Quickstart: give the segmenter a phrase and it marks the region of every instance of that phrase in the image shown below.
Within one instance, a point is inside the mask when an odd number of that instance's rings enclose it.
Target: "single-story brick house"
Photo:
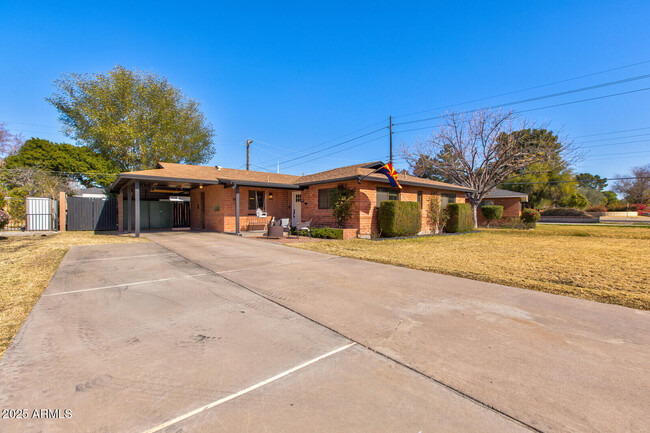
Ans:
[[[437,196],[444,205],[451,202],[465,202],[465,193],[472,190],[461,186],[400,174],[399,179],[402,189],[391,188],[385,175],[371,172],[385,164],[379,161],[333,169],[313,174],[300,176],[224,168],[219,166],[197,166],[161,162],[156,169],[121,173],[111,187],[111,191],[118,193],[118,223],[120,231],[137,231],[141,229],[167,229],[183,227],[234,233],[261,228],[272,218],[290,218],[293,226],[298,222],[311,220],[315,227],[336,227],[329,205],[329,192],[340,184],[356,191],[352,216],[345,224],[345,237],[367,237],[379,231],[377,219],[379,203],[384,200],[416,201],[420,203],[423,217],[422,232],[430,231],[426,209],[431,197]],[[268,215],[263,218],[258,217],[257,208]]]
[[[490,205],[498,205],[504,208],[501,220],[520,217],[522,210],[522,204],[528,201],[528,196],[523,193],[512,191],[495,188],[483,198],[479,206]],[[479,208],[477,215],[479,226],[485,226],[487,222]]]

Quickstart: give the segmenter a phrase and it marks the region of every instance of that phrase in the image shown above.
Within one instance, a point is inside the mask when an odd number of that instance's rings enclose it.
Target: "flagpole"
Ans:
[[[374,170],[367,174],[363,176],[358,178],[357,180],[359,184],[361,184],[361,180],[377,172],[382,168],[384,167],[383,165],[379,168]]]

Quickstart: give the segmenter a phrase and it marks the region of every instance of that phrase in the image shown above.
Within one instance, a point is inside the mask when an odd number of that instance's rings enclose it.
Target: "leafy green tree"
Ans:
[[[561,206],[572,193],[576,192],[576,184],[572,182],[574,176],[570,169],[558,166],[549,169],[544,163],[534,163],[529,166],[518,175],[510,179],[499,187],[500,188],[524,193],[528,195],[529,205],[534,208],[542,208],[554,206]]]
[[[152,73],[134,71],[117,66],[106,74],[68,74],[55,81],[55,92],[47,100],[59,111],[65,134],[74,139],[86,144],[93,150],[116,163],[122,171],[152,169],[161,161],[179,163],[198,164],[206,162],[214,155],[213,129],[199,109],[199,103],[187,97],[164,78]]]
[[[583,210],[589,206],[589,200],[585,196],[581,194],[576,192],[571,195],[566,202],[566,206],[573,208]]]
[[[108,173],[119,173],[119,167],[113,162],[95,152],[86,146],[75,146],[63,143],[56,143],[43,139],[31,138],[22,145],[17,152],[5,159],[5,168],[9,169],[26,168],[36,168],[77,181],[87,187],[95,186],[106,187],[117,177]]]
[[[563,205],[570,196],[576,192],[576,184],[572,182],[574,180],[574,176],[569,166],[569,162],[566,158],[565,146],[561,143],[558,136],[551,131],[544,129],[527,129],[515,132],[525,138],[522,142],[526,144],[539,142],[544,143],[545,157],[530,164],[519,171],[500,186],[500,188],[524,193],[528,195],[530,207],[539,208]]]
[[[609,206],[618,204],[620,201],[617,196],[615,192],[611,191],[603,191],[603,195],[605,196],[606,200],[605,205]]]
[[[595,188],[589,187],[579,187],[576,191],[586,197],[591,205],[601,205],[606,203],[607,199],[605,195],[602,192]]]
[[[598,175],[593,175],[589,173],[580,173],[575,176],[578,182],[578,186],[584,188],[590,188],[594,189],[598,191],[602,191],[607,185],[607,178],[602,178]]]
[[[454,179],[451,179],[440,170],[436,168],[439,164],[439,161],[446,152],[450,152],[448,146],[445,146],[438,155],[433,156],[425,155],[419,155],[412,169],[413,176],[429,179],[441,182],[452,183]]]
[[[331,193],[331,202],[332,214],[339,228],[343,227],[346,221],[350,218],[355,196],[355,190],[347,188],[344,184],[339,184]]]

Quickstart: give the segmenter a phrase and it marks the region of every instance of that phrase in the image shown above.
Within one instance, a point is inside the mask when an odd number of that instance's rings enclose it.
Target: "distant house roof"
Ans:
[[[160,162],[156,169],[121,173],[111,187],[111,190],[117,190],[130,180],[139,180],[183,183],[188,184],[235,184],[245,186],[269,187],[295,189],[316,184],[356,179],[367,175],[365,179],[378,182],[388,183],[388,179],[382,174],[369,174],[384,164],[380,161],[352,165],[303,176],[298,176],[265,172],[233,169],[216,166],[200,166]],[[465,187],[416,177],[405,174],[399,174],[399,180],[400,184],[468,192],[473,190]]]
[[[104,188],[92,187],[90,188],[86,188],[78,190],[75,196],[107,196],[106,190]]]
[[[524,193],[496,188],[495,187],[492,191],[485,196],[485,199],[491,199],[514,198],[519,198],[523,202],[528,202],[528,195]]]

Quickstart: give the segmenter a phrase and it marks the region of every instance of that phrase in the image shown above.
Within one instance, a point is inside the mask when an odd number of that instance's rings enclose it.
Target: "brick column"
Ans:
[[[65,192],[60,191],[59,194],[59,231],[63,232],[66,231],[67,208],[67,203],[66,196]]]

